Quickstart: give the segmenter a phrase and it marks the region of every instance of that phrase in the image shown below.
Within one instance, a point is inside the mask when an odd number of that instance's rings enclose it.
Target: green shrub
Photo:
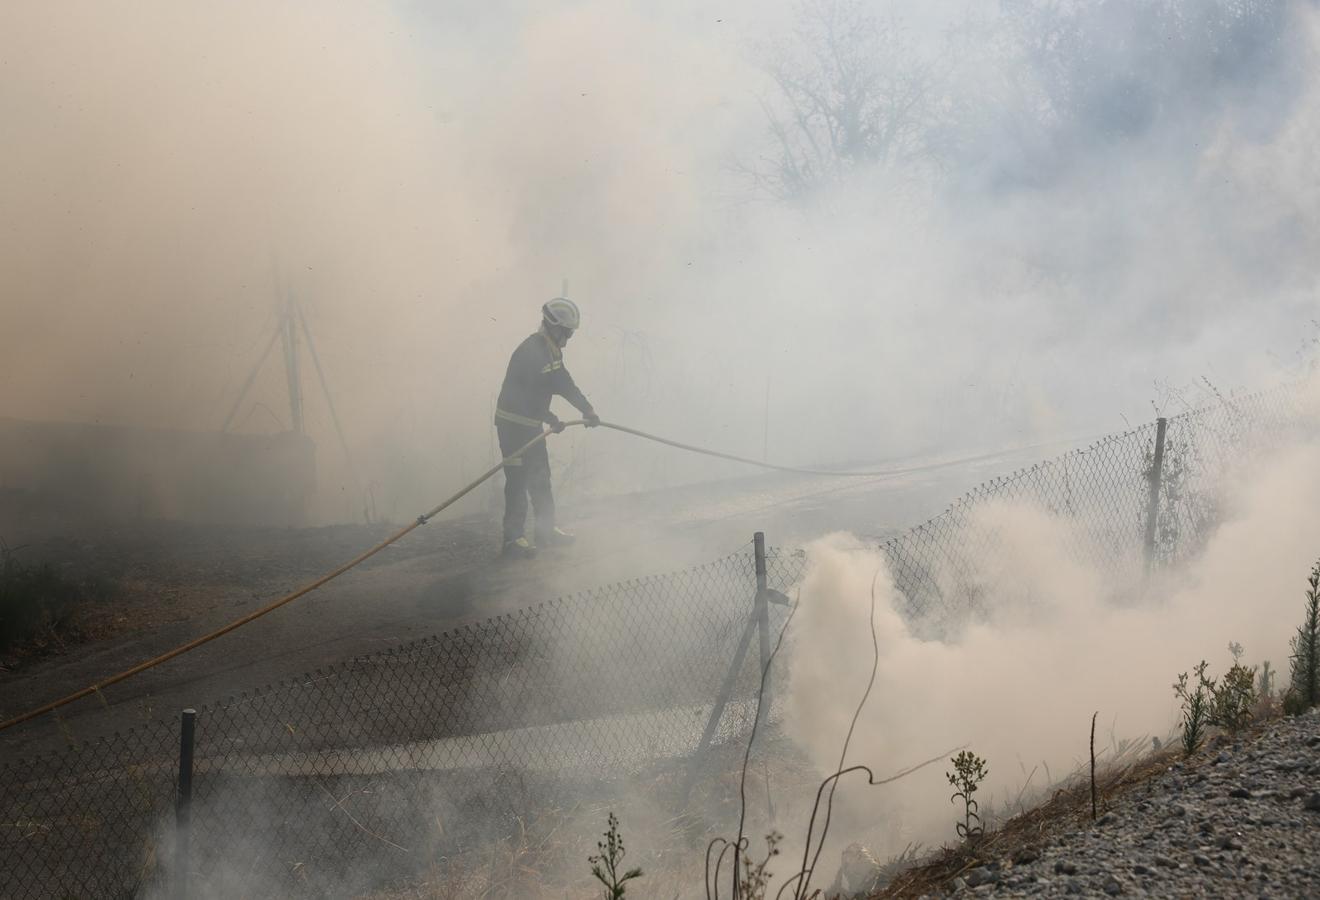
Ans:
[[[1243,651],[1241,645],[1231,642],[1228,649],[1234,658],[1234,663],[1221,679],[1217,680],[1206,676],[1207,664],[1203,659],[1194,669],[1195,682],[1190,681],[1187,673],[1181,673],[1172,688],[1182,704],[1182,744],[1185,755],[1191,756],[1199,749],[1208,726],[1219,727],[1236,734],[1252,721],[1258,697],[1256,668],[1242,665],[1239,661]]]
[[[1306,609],[1304,621],[1291,641],[1291,653],[1290,685],[1284,697],[1284,712],[1295,715],[1320,704],[1320,562],[1316,562],[1310,574],[1306,594]]]
[[[1257,670],[1235,663],[1216,685],[1211,682],[1211,707],[1209,717],[1210,723],[1235,734],[1251,722],[1257,696],[1255,684]]]
[[[1208,724],[1210,701],[1206,687],[1207,681],[1204,674],[1208,664],[1203,659],[1194,670],[1196,680],[1193,687],[1189,687],[1188,673],[1181,673],[1173,688],[1182,705],[1182,746],[1185,756],[1191,756],[1199,750]]]

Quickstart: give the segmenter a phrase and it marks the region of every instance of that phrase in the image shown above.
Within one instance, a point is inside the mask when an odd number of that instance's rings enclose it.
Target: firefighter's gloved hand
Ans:
[[[565,426],[563,422],[557,419],[554,419],[547,422],[548,426],[552,432],[557,434],[561,433],[565,430]]]
[[[583,415],[585,427],[591,428],[599,426],[602,423],[600,418],[594,411]]]

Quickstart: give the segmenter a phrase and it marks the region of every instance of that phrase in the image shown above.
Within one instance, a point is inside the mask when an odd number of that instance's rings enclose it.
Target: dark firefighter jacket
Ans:
[[[559,420],[549,409],[552,396],[560,395],[584,415],[592,414],[592,406],[576,385],[563,363],[562,352],[542,330],[527,337],[512,354],[498,400],[495,417],[496,423],[507,422],[540,429],[543,423],[556,424]]]

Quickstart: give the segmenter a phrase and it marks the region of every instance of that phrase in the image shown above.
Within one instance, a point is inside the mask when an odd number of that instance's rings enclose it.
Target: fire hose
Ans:
[[[73,693],[0,723],[0,732],[87,697],[202,646],[272,612],[277,609],[312,592],[361,564],[453,505],[492,477],[505,466],[519,458],[554,432],[544,431],[486,471],[459,491],[355,557],[308,583],[212,631]],[[777,465],[679,442],[618,424],[601,421],[599,426],[690,452],[776,471],[814,476],[879,478],[895,476],[992,458],[1028,448],[1019,447],[1012,450],[924,465],[879,471],[834,471]],[[585,420],[563,422],[565,427],[584,426]]]

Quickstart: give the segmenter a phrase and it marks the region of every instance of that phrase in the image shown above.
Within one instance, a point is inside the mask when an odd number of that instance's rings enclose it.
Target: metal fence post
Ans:
[[[176,801],[176,840],[174,894],[175,900],[184,900],[188,895],[190,851],[190,830],[196,711],[190,708],[183,710],[181,720],[178,790]]]
[[[1155,560],[1156,539],[1166,439],[1167,418],[1159,417],[1156,423],[1157,427],[1152,467],[1149,477],[1149,489],[1144,546],[1146,570],[1148,574]]]
[[[702,735],[691,757],[687,773],[679,793],[679,808],[685,808],[692,788],[697,779],[708,748],[711,744],[725,709],[730,700],[750,646],[753,632],[761,631],[761,669],[757,672],[763,671],[770,652],[768,637],[768,592],[766,588],[766,570],[763,532],[754,534],[754,548],[757,591],[752,614],[746,622],[729,668],[720,687]]]
[[[767,568],[764,532],[757,531],[754,536],[755,571],[757,588],[754,611],[759,633],[760,659],[760,672],[765,676],[765,688],[761,699],[758,722],[768,715],[771,703],[771,696],[769,674],[767,670],[770,660],[770,630],[768,609]]]

